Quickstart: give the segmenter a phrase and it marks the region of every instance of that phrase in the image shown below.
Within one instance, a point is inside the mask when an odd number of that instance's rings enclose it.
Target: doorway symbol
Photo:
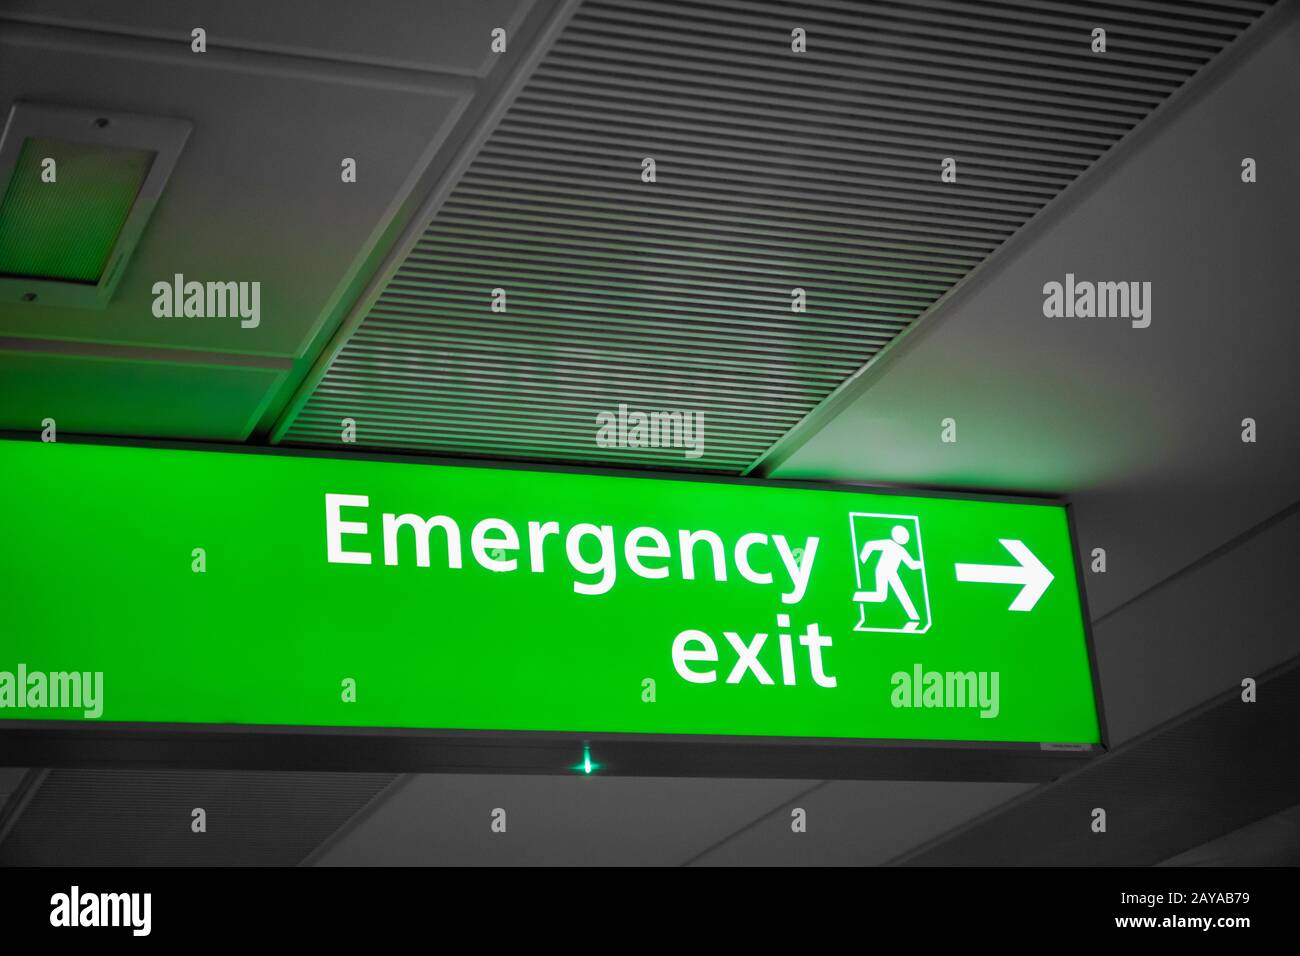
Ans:
[[[853,630],[867,632],[922,634],[929,630],[931,619],[920,526],[918,516],[862,513],[850,513],[850,521],[857,588],[852,599],[859,607],[859,621]]]

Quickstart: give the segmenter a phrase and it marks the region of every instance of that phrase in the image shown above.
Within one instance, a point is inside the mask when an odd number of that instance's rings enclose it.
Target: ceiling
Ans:
[[[613,2],[586,0],[558,37],[431,222],[404,254],[377,298],[361,301],[273,434],[291,443],[339,444],[341,418],[356,420],[358,444],[475,456],[617,463],[741,473],[940,299],[1238,35],[1265,6],[1251,3],[1210,11],[1108,9],[1104,21],[1116,39],[1104,57],[1086,43],[1098,12],[1006,4]],[[593,439],[596,414],[620,405],[701,412],[707,427],[702,457],[688,460],[676,449],[600,448]],[[806,30],[811,53],[791,52],[791,26]],[[939,180],[944,157],[957,160],[956,183]],[[507,312],[492,312],[492,289],[505,290]],[[641,175],[646,157],[656,162],[653,184]],[[806,296],[806,310],[791,311],[796,288]]]
[[[337,446],[340,418],[355,418],[359,445],[424,453],[1061,494],[1072,502],[1082,553],[1105,547],[1110,567],[1086,581],[1114,753],[1078,778],[1039,791],[1017,784],[255,774],[0,771],[0,862],[423,863],[793,863],[980,862],[997,846],[1028,855],[1064,794],[1133,795],[1170,809],[1171,834],[1107,859],[1148,864],[1232,839],[1231,833],[1300,800],[1290,780],[1207,827],[1202,804],[1140,789],[1161,760],[1197,780],[1214,747],[1233,748],[1236,714],[1202,711],[1247,675],[1280,672],[1296,657],[1296,598],[1285,574],[1300,546],[1300,431],[1294,423],[1300,205],[1287,165],[1300,149],[1300,29],[1292,3],[886,3],[450,2],[322,3],[308,28],[250,2],[104,4],[12,0],[0,14],[0,106],[21,99],[190,119],[195,129],[113,302],[102,312],[0,303],[0,427],[30,434],[51,416],[65,433]],[[263,281],[262,325],[154,319],[151,284],[175,274]],[[1043,318],[1042,284],[1065,276],[1152,281],[1153,324]],[[703,412],[706,455],[598,448],[593,416],[618,405]],[[205,851],[120,808],[200,805],[240,818],[237,840]],[[57,834],[68,820],[115,821],[120,839],[74,847]],[[485,840],[487,812],[510,806],[511,839]],[[785,821],[795,805],[810,811],[809,840],[794,839]],[[1109,29],[1104,59],[1086,47],[1093,25]],[[492,27],[508,28],[507,53],[486,51]],[[208,29],[208,53],[189,52],[191,26]],[[1259,183],[1240,182],[1242,156],[1259,160]],[[808,53],[789,52],[791,27],[808,29]],[[358,159],[358,182],[339,181],[340,157]],[[1259,443],[1239,441],[1244,416],[1259,421]],[[945,156],[957,158],[957,183],[938,180]],[[320,810],[295,823],[293,793]],[[960,440],[940,442],[940,422],[952,417]],[[806,289],[807,312],[790,311],[794,287]],[[507,290],[507,312],[490,311],[495,287]],[[656,158],[656,182],[640,181],[644,157]],[[1275,693],[1293,700],[1294,680],[1276,679]],[[1280,736],[1274,759],[1296,753]]]
[[[402,229],[412,221],[539,50],[565,8],[522,0],[386,1],[384,18],[363,15],[345,0],[317,3],[309,29],[252,1],[118,4],[13,0],[0,11],[0,100],[64,105],[189,120],[194,129],[111,304],[101,312],[40,304],[6,305],[0,316],[0,379],[5,383],[0,428],[27,429],[52,416],[65,433],[141,435],[243,442],[286,401]],[[158,319],[153,314],[153,283],[178,273],[197,281],[237,279],[262,282],[262,322],[254,329],[235,321]],[[504,54],[492,54],[487,40],[498,25],[512,38]],[[207,30],[207,52],[191,52],[190,30],[197,25]],[[356,159],[356,183],[342,182],[342,159]]]

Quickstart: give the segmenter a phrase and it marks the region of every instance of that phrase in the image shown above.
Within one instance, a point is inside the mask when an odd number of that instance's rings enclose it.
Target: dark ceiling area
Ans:
[[[1300,388],[1297,384],[1300,196],[1292,175],[1300,142],[1300,20],[1294,0],[990,0],[442,0],[318,1],[308,18],[253,0],[103,4],[85,0],[9,0],[0,7],[0,112],[27,103],[189,123],[188,137],[108,302],[93,310],[46,299],[0,298],[0,431],[33,440],[49,418],[70,441],[158,441],[462,461],[1049,496],[1069,502],[1081,568],[1103,548],[1110,568],[1084,576],[1098,690],[1109,729],[1108,752],[1049,782],[583,776],[41,766],[0,767],[0,866],[654,865],[1169,866],[1300,864],[1300,587]],[[1152,325],[1044,318],[1043,284],[1069,275],[1152,281]],[[261,321],[159,319],[153,285],[174,275],[260,279]],[[707,424],[703,449],[603,447],[592,439],[598,414],[622,406],[699,412]],[[512,807],[513,839],[493,841],[479,823],[495,807]],[[196,840],[188,822],[196,806],[222,822],[218,838]],[[1260,443],[1243,445],[1239,421],[1258,420]],[[818,823],[791,840],[793,808]],[[960,421],[961,442],[937,439],[950,415]],[[1097,807],[1112,821],[1104,835],[1088,827]],[[207,30],[207,52],[190,50],[194,26]],[[1259,182],[1242,182],[1244,158],[1258,162]]]

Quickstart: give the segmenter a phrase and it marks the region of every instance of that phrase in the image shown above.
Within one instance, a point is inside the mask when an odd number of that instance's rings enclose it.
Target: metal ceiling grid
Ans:
[[[338,444],[342,417],[356,419],[358,445],[480,457],[637,465],[739,474],[978,265],[1265,11],[1272,2],[1099,3],[945,0],[793,4],[747,0],[588,0],[577,12],[284,433],[287,443]],[[679,449],[598,447],[596,416],[623,404],[632,410],[698,412],[703,416],[703,456],[692,460]],[[957,183],[939,181],[944,157],[957,160]],[[793,28],[807,30],[807,53],[791,52]],[[1092,30],[1107,31],[1107,52],[1092,53]],[[506,290],[507,312],[490,311],[494,288]],[[794,288],[806,289],[807,311],[791,311]],[[645,157],[656,162],[656,182],[641,181]]]

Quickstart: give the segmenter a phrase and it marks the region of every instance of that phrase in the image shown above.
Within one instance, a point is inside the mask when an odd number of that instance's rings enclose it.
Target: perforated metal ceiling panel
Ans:
[[[473,456],[632,464],[739,473],[947,292],[1271,6],[1271,2],[1077,3],[1034,0],[792,4],[730,0],[659,2],[589,0],[579,9],[450,196],[333,361],[283,436],[291,443],[336,444],[344,416],[357,420],[358,444]],[[676,449],[606,448],[597,443],[596,415],[628,408],[703,413],[703,456],[693,461]],[[807,52],[791,52],[791,30],[807,30]],[[941,183],[941,160],[957,162],[957,182]],[[791,311],[795,288],[807,290],[807,312]],[[1092,52],[1093,29],[1106,29],[1106,53]],[[489,308],[496,287],[506,291],[506,313]],[[656,161],[656,182],[642,181],[646,157]]]

